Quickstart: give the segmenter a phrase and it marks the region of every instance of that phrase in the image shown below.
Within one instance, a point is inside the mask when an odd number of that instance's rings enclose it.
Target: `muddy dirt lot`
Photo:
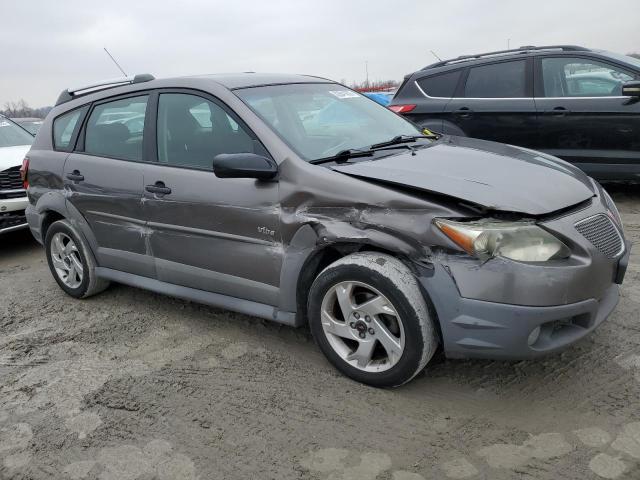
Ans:
[[[596,333],[562,354],[534,362],[451,361],[439,358],[410,384],[397,390],[377,390],[353,382],[336,373],[323,358],[307,332],[118,285],[89,300],[77,301],[63,294],[50,275],[40,246],[24,231],[0,239],[0,478],[33,479],[313,479],[408,480],[431,479],[640,479],[640,254],[633,254],[618,309]],[[612,189],[622,211],[628,235],[640,245],[640,188]]]

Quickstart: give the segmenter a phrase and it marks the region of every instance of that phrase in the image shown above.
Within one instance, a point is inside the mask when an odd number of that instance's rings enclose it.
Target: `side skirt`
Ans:
[[[295,313],[282,311],[273,306],[229,296],[168,283],[146,277],[102,267],[96,267],[96,273],[98,277],[119,283],[199,303],[221,308],[248,315],[255,316],[291,326],[298,326]]]

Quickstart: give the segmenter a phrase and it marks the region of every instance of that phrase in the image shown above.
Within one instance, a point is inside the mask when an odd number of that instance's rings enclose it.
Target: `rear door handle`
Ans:
[[[463,107],[453,112],[455,113],[454,114],[462,118],[469,118],[473,113],[473,111],[467,107]]]
[[[73,172],[66,175],[67,178],[75,182],[79,182],[84,180],[84,176],[77,170],[73,170]]]
[[[570,113],[570,111],[564,107],[558,106],[547,112],[548,113],[554,116],[564,116],[569,113]]]
[[[151,185],[146,185],[145,188],[146,191],[151,193],[165,195],[171,194],[171,188],[167,187],[166,186],[163,181],[157,181],[155,184]]]

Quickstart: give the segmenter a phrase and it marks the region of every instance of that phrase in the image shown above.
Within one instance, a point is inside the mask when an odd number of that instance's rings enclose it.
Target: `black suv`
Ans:
[[[632,57],[575,46],[528,46],[517,49],[463,56],[439,62],[406,76],[389,108],[422,126],[437,132],[486,139],[540,150],[574,163],[592,176],[604,180],[640,180],[640,64],[640,60]]]

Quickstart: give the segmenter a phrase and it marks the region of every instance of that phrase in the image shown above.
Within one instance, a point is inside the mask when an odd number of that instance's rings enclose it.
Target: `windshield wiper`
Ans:
[[[397,145],[408,143],[412,143],[419,139],[425,138],[426,139],[435,139],[440,138],[435,135],[417,135],[413,136],[405,135],[399,135],[392,138],[391,140],[371,145],[369,148],[372,149],[377,149]]]
[[[374,150],[368,150],[346,149],[348,150],[343,150],[332,156],[312,160],[308,163],[315,164],[319,164],[333,162],[339,163],[343,163],[347,161],[352,158],[374,156]]]

